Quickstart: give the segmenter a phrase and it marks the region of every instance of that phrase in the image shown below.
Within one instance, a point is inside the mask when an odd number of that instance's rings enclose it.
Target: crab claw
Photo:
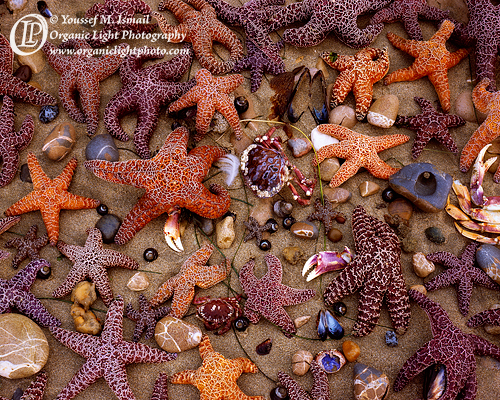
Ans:
[[[496,160],[496,157],[491,158],[483,162],[484,155],[491,144],[488,144],[482,148],[480,152],[477,157],[473,167],[471,178],[470,189],[471,198],[473,203],[478,206],[484,206],[487,200],[484,196],[482,185],[485,174]]]
[[[305,264],[302,271],[302,276],[305,276],[308,271],[313,267],[306,280],[308,282],[327,272],[344,269],[352,260],[352,253],[348,247],[344,247],[344,249],[341,253],[334,251],[329,251],[321,252],[310,257]]]
[[[178,206],[168,213],[168,217],[165,223],[163,231],[164,231],[166,243],[173,251],[180,252],[184,251],[181,241],[180,236],[179,224],[180,210]]]

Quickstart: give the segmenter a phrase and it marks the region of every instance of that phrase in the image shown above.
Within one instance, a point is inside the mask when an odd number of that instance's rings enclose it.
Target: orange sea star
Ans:
[[[382,79],[389,69],[389,58],[387,49],[366,48],[353,55],[341,55],[331,52],[325,52],[320,57],[331,67],[341,72],[336,80],[332,91],[330,103],[332,108],[336,107],[344,101],[350,91],[352,91],[356,100],[356,119],[363,120],[367,113],[371,103],[373,95],[373,84]]]
[[[52,180],[47,176],[41,167],[34,153],[30,152],[27,157],[28,165],[33,183],[33,191],[9,207],[5,212],[5,216],[11,216],[23,214],[31,211],[40,210],[49,238],[50,244],[54,246],[57,243],[59,235],[59,214],[61,209],[74,210],[96,208],[100,203],[98,200],[82,197],[68,192],[67,190],[71,182],[74,171],[77,165],[77,158],[72,158],[61,173],[61,174]]]
[[[344,127],[332,124],[324,124],[317,127],[320,132],[328,135],[340,140],[341,142],[324,146],[317,152],[317,156],[313,161],[313,165],[316,166],[326,158],[339,157],[346,160],[330,181],[330,187],[336,187],[340,185],[352,176],[362,167],[366,168],[374,177],[386,180],[399,169],[390,166],[380,159],[377,153],[404,143],[409,140],[409,137],[401,134],[372,137],[361,134]]]
[[[413,81],[421,78],[427,76],[435,88],[439,98],[442,108],[445,112],[449,112],[451,106],[450,99],[450,92],[447,71],[458,63],[469,54],[469,49],[461,49],[452,53],[448,51],[445,44],[453,32],[454,25],[450,20],[445,20],[437,32],[433,35],[429,41],[406,40],[391,32],[387,34],[389,41],[396,47],[406,52],[416,59],[414,63],[409,67],[395,71],[388,75],[384,80],[384,84],[388,85],[395,82],[408,81]]]
[[[204,336],[199,346],[200,355],[202,359],[202,365],[196,370],[186,370],[175,374],[170,378],[170,382],[176,384],[190,384],[196,386],[200,392],[200,398],[204,400],[236,399],[240,400],[265,400],[264,396],[248,396],[243,393],[237,385],[236,381],[242,373],[256,373],[258,370],[256,365],[248,359],[241,357],[234,359],[227,359],[219,353],[215,352],[209,340],[208,336]]]

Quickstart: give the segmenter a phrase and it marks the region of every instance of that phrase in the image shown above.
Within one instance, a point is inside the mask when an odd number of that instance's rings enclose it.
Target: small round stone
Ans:
[[[243,96],[238,96],[240,97],[236,97],[234,101],[234,105],[238,114],[241,114],[248,110],[249,106],[249,103],[247,99]]]
[[[435,267],[434,263],[426,258],[425,254],[421,252],[418,252],[413,255],[412,261],[413,263],[413,269],[416,275],[422,278],[426,277],[435,271]]]
[[[341,231],[335,228],[332,228],[328,233],[327,235],[328,239],[334,243],[336,243],[342,240],[343,236]]]
[[[285,260],[289,263],[293,265],[296,265],[304,256],[304,252],[297,246],[291,246],[283,249],[282,254]]]
[[[393,201],[398,197],[399,197],[398,193],[394,191],[391,187],[387,187],[382,193],[382,200],[389,203]]]
[[[464,119],[469,122],[476,122],[480,124],[486,119],[486,114],[480,112],[479,110],[475,109],[472,98],[472,90],[466,90],[458,95],[455,102],[455,113]]]
[[[27,82],[31,80],[32,74],[31,68],[27,65],[22,65],[14,72],[14,76],[23,81],[23,82]]]
[[[28,165],[29,164],[24,164],[21,166],[20,177],[21,181],[23,182],[32,183],[32,181],[30,171]]]
[[[144,251],[143,256],[145,260],[145,261],[150,262],[155,261],[158,257],[158,252],[156,249],[152,248],[148,248]]]
[[[113,243],[116,234],[121,224],[121,219],[117,216],[113,214],[108,214],[101,217],[97,222],[95,226],[97,228],[101,231],[104,243],[108,244]]]
[[[290,215],[293,210],[293,205],[283,200],[277,200],[273,205],[273,210],[276,215],[281,218],[288,217],[286,216]]]
[[[278,222],[275,219],[271,218],[266,221],[266,225],[268,223],[272,224],[272,227],[268,229],[268,232],[273,233],[277,232],[279,228]]]
[[[345,357],[349,362],[354,362],[359,357],[360,353],[360,347],[354,342],[350,340],[347,340],[343,342],[342,346],[342,350]]]
[[[367,117],[368,122],[372,125],[383,128],[390,128],[395,122],[398,113],[399,107],[399,100],[397,96],[389,94],[382,96],[374,101],[369,110]]]
[[[37,278],[40,279],[44,279],[42,280],[48,279],[51,275],[51,267],[46,265],[44,265],[37,273]]]
[[[202,338],[202,331],[196,326],[171,316],[163,317],[156,325],[155,330],[155,339],[158,345],[164,350],[168,352],[180,352],[191,349],[199,345]]]
[[[299,158],[307,154],[312,148],[312,143],[308,140],[301,138],[296,138],[294,139],[290,139],[286,142],[288,147],[292,152],[292,153],[295,158]]]
[[[127,286],[130,290],[138,292],[138,291],[142,291],[148,288],[150,284],[149,280],[147,276],[143,271],[135,273],[132,277],[131,277],[127,283]]]
[[[276,387],[271,390],[270,395],[271,400],[288,400],[290,399],[287,392],[286,388],[282,387]]]
[[[334,157],[330,158],[328,158],[321,162],[319,168],[320,166],[320,176],[321,180],[329,182],[339,169],[340,168],[340,164],[338,158]]]
[[[406,199],[402,198],[397,198],[388,205],[388,211],[390,215],[394,216],[398,216],[404,220],[409,221],[413,213],[413,206],[411,202]]]
[[[17,388],[14,393],[12,397],[12,400],[21,400],[24,392],[23,391],[21,388]]]
[[[294,321],[293,321],[296,328],[297,329],[298,329],[307,323],[311,318],[311,316],[307,315],[303,316],[301,316],[294,319]]]
[[[308,351],[304,350],[300,350],[292,355],[292,361],[291,359],[292,367],[292,371],[295,375],[299,376],[303,376],[309,371],[311,363],[313,359],[313,355]]]
[[[342,302],[335,302],[332,307],[335,314],[340,315],[338,316],[343,316],[346,314],[347,310],[347,306]]]
[[[270,241],[266,239],[264,239],[260,241],[258,246],[260,247],[258,248],[264,251],[268,251],[270,250],[272,246]]]
[[[294,217],[290,216],[283,218],[283,222],[282,224],[285,229],[290,230],[292,226],[296,221]]]
[[[94,283],[85,280],[76,284],[72,291],[70,299],[74,302],[82,306],[87,311],[91,305],[97,300],[97,295]]]
[[[477,250],[476,255],[476,259],[479,266],[492,280],[499,284],[500,284],[500,249],[494,245],[488,244],[482,244]]]
[[[364,181],[358,186],[361,197],[367,197],[375,194],[380,190],[380,186],[376,183],[372,181]]]
[[[329,116],[329,123],[343,126],[350,129],[354,127],[358,121],[356,120],[355,110],[348,106],[344,105],[340,105],[330,111]]]
[[[96,210],[99,215],[103,216],[107,214],[108,214],[108,207],[104,204],[100,204],[100,205],[96,207]]]
[[[57,105],[44,105],[43,107],[42,105],[39,115],[39,120],[43,123],[48,123],[52,121],[57,117],[59,113],[59,109]]]
[[[76,135],[75,130],[72,124],[66,122],[55,126],[45,140],[42,147],[42,151],[50,160],[59,161],[63,159],[72,149],[76,141]]]
[[[341,188],[332,188],[328,186],[323,189],[323,191],[325,198],[331,202],[333,207],[334,207],[339,204],[345,203],[346,202],[350,199],[352,195],[351,194],[348,190]]]
[[[257,345],[256,347],[256,351],[258,355],[265,355],[269,354],[272,348],[272,339],[268,338],[263,342]]]
[[[427,295],[427,289],[422,285],[414,285],[409,288],[415,290],[425,295]]]
[[[427,238],[431,241],[435,243],[440,244],[444,243],[446,239],[445,237],[439,228],[435,227],[430,227],[425,230],[425,234]]]
[[[119,154],[114,140],[112,136],[108,134],[100,134],[95,136],[87,145],[85,150],[86,160],[103,160],[107,161],[114,162],[119,160]]]
[[[5,0],[7,1],[2,1],[2,3],[5,3],[7,8],[8,8],[11,13],[22,11],[26,6],[28,4],[28,0]],[[22,394],[22,389],[21,391],[21,396]]]
[[[318,231],[317,227],[313,224],[308,222],[309,221],[300,221],[295,223],[291,226],[290,231],[297,237],[305,239],[314,239],[318,237]]]
[[[385,340],[386,344],[390,347],[394,347],[398,346],[398,342],[396,334],[394,331],[386,331],[385,336]]]
[[[242,316],[242,317],[237,318],[233,323],[236,330],[240,332],[244,332],[248,327],[250,323],[250,322],[247,317]]]

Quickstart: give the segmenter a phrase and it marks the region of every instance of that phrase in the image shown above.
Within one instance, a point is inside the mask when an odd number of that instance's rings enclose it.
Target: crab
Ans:
[[[198,297],[192,302],[197,305],[196,314],[198,318],[202,320],[206,329],[210,331],[215,331],[214,334],[218,335],[222,335],[231,329],[232,322],[239,318],[242,314],[242,310],[239,304],[242,296],[238,295],[235,297],[231,297],[211,299],[210,297]]]
[[[308,275],[306,281],[308,282],[327,272],[342,270],[351,262],[353,254],[349,248],[345,246],[343,252],[330,251],[326,251],[315,254],[308,259],[304,265],[302,272],[302,276],[305,276],[308,271],[311,270]]]
[[[446,212],[456,220],[455,225],[456,229],[464,236],[468,238],[482,243],[493,244],[495,245],[500,244],[500,196],[490,197],[485,196],[483,190],[482,185],[485,173],[496,160],[496,156],[483,162],[484,155],[491,144],[489,144],[480,151],[473,167],[470,186],[470,194],[466,187],[458,180],[454,180],[452,187],[458,201],[460,208],[450,203],[449,198],[446,207]],[[494,237],[482,235],[482,233],[489,233],[498,235]]]
[[[297,167],[293,165],[285,154],[282,145],[282,141],[280,137],[272,137],[277,128],[273,127],[264,135],[256,137],[253,143],[244,150],[241,156],[241,168],[245,183],[258,197],[263,198],[274,197],[286,184],[290,189],[294,198],[300,205],[309,205],[316,181],[307,179]],[[305,198],[301,197],[292,182],[299,186],[304,192]]]

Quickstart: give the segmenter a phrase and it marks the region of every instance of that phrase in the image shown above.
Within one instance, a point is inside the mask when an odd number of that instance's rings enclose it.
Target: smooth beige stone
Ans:
[[[130,290],[135,291],[142,291],[148,288],[150,283],[148,278],[144,272],[138,272],[132,276],[129,280],[127,284],[127,286]]]
[[[80,281],[74,288],[71,295],[71,301],[75,302],[83,306],[86,311],[96,300],[97,296],[94,282],[84,281]]]
[[[347,340],[343,342],[342,346],[342,350],[346,359],[350,362],[353,362],[357,360],[361,353],[360,347],[354,342],[350,340]]]
[[[425,295],[427,295],[427,289],[422,285],[414,285],[409,288],[415,290]]]
[[[376,100],[374,102],[371,106],[367,115],[367,119],[370,124],[378,127],[385,128],[390,128],[394,124],[397,117],[398,112],[399,108],[399,100],[397,96],[388,94],[382,96]]]
[[[357,121],[355,113],[355,110],[348,106],[344,105],[340,105],[333,109],[329,113],[329,123],[339,125],[351,129],[356,125]]]
[[[413,255],[413,269],[416,275],[422,278],[426,277],[435,271],[435,266],[433,262],[428,260],[423,252],[418,252]]]
[[[229,249],[232,245],[235,238],[234,224],[234,220],[232,216],[228,216],[216,224],[216,238],[217,246],[221,249]]]
[[[466,90],[458,95],[455,102],[455,113],[464,119],[469,122],[473,122],[481,124],[486,118],[486,114],[480,112],[479,110],[475,109],[472,98],[472,90]]]
[[[307,323],[311,318],[312,317],[308,315],[306,316],[301,316],[294,319],[294,324],[296,328],[297,329],[301,327]]]
[[[196,326],[185,322],[175,317],[168,316],[161,319],[157,324],[155,330],[155,339],[158,345],[164,350],[168,352],[181,352],[198,346],[202,338],[202,331]]]
[[[367,197],[375,194],[379,192],[380,191],[380,187],[377,183],[370,181],[363,181],[359,186],[360,195],[363,197]]]
[[[9,313],[0,315],[0,376],[11,379],[16,379],[25,378],[34,375],[43,368],[47,361],[49,353],[49,346],[46,338],[41,328],[30,319],[20,314]]]
[[[76,141],[76,137],[75,130],[72,124],[66,122],[58,125],[52,130],[43,143],[42,152],[50,159],[56,161],[62,160],[72,149]]]
[[[324,161],[320,163],[320,174],[321,180],[329,182],[333,177],[340,167],[340,164],[338,158],[334,157],[326,159]]]
[[[337,188],[332,188],[328,186],[328,187],[323,188],[323,192],[326,199],[327,199],[331,202],[332,206],[332,207],[336,207],[339,203],[340,204],[347,202],[351,197],[351,193],[347,190],[343,188],[335,187]]]
[[[298,376],[302,376],[306,374],[309,370],[313,359],[313,355],[309,351],[305,350],[300,350],[292,355],[292,373]]]

